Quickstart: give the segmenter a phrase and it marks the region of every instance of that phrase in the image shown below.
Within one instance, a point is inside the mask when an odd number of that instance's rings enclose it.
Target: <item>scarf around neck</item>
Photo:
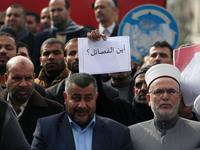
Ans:
[[[69,20],[66,26],[67,27],[65,27],[61,29],[57,27],[54,26],[53,29],[54,30],[59,34],[63,35],[66,34],[75,32],[80,30],[83,29],[83,26],[77,25],[73,20],[72,21],[70,17]]]

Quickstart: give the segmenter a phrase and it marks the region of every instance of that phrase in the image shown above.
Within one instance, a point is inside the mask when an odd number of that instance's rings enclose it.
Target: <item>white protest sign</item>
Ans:
[[[174,65],[180,70],[181,74],[181,79],[180,86],[182,94],[183,94],[184,102],[186,106],[190,106],[193,105],[194,100],[200,95],[200,81],[199,77],[200,71],[200,48],[200,44],[196,45],[193,45],[188,47],[184,47],[177,49],[176,48],[173,52]]]
[[[78,38],[78,43],[79,63],[79,72],[82,73],[97,74],[101,74],[115,72],[119,72],[130,71],[131,69],[131,61],[130,50],[129,37],[127,36],[120,36],[116,37],[108,37],[106,41],[105,41],[101,38],[98,42],[94,42],[87,38]]]

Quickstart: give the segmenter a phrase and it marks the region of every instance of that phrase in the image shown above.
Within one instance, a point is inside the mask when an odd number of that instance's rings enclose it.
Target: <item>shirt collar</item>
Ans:
[[[159,131],[164,130],[166,131],[174,127],[177,122],[179,116],[177,114],[175,117],[170,120],[164,121],[162,121],[154,119],[154,123],[156,127]]]
[[[29,98],[24,104],[23,103],[20,107],[21,112],[17,115],[16,111],[14,109],[10,100],[9,92],[7,96],[7,101],[12,108],[14,112],[14,113],[19,121],[19,119],[20,119],[26,107],[29,100]]]
[[[107,28],[108,32],[109,30],[110,35],[111,35],[113,31],[115,26],[115,22],[112,23],[114,24],[112,24],[108,27]],[[103,27],[100,23],[99,25],[99,30],[100,34],[102,34],[105,28],[106,27]]]
[[[95,114],[94,116],[90,122],[83,130],[84,131],[88,129],[89,128],[94,128],[94,127],[96,123],[96,119]],[[78,125],[73,121],[71,119],[69,116],[69,115],[66,116],[68,117],[71,127],[76,129],[77,128],[82,128]]]

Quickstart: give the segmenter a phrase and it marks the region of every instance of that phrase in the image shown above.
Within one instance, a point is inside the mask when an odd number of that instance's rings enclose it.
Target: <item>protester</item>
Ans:
[[[151,45],[149,52],[149,62],[151,66],[162,63],[171,64],[173,64],[173,47],[166,41],[156,41],[155,43]]]
[[[77,73],[70,76],[66,81],[65,87],[65,91],[63,94],[65,99],[66,111],[62,113],[48,117],[38,119],[37,127],[34,133],[34,139],[32,145],[32,150],[42,150],[44,149],[53,150],[57,149],[62,150],[95,150],[99,149],[108,150],[131,150],[130,135],[128,128],[110,119],[101,117],[95,114],[97,96],[98,96],[96,83],[95,78],[90,75],[82,73]]]
[[[129,127],[131,135],[132,147],[135,150],[147,150],[151,149],[156,150],[164,149],[177,150],[184,150],[200,148],[200,123],[198,122],[185,119],[181,118],[178,114],[178,110],[181,98],[180,85],[180,80],[181,76],[179,70],[174,66],[170,64],[158,64],[153,66],[146,72],[145,76],[145,80],[149,89],[146,97],[148,101],[148,103],[152,110],[154,114],[154,119],[133,125]]]
[[[35,67],[36,67],[35,70],[36,77],[37,77],[40,70],[40,64],[39,60],[40,54],[40,49],[42,44],[46,39],[51,38],[56,38],[64,43],[73,38],[82,37],[86,37],[87,32],[89,31],[88,29],[78,25],[69,17],[70,9],[70,5],[68,0],[50,0],[49,3],[50,16],[53,24],[53,27],[45,30],[39,33],[36,38],[34,53],[32,58],[31,58],[33,62]]]
[[[0,83],[2,87],[2,88],[0,86],[0,92],[1,92],[3,87],[4,90],[6,87],[5,81],[4,79],[4,75],[6,72],[6,64],[10,58],[14,57],[14,56],[18,55],[19,52],[20,54],[20,55],[24,56],[26,52],[27,47],[26,46],[24,47],[25,44],[18,41],[17,43],[16,39],[10,34],[5,32],[0,32],[0,65]],[[44,96],[45,92],[45,91],[40,85],[36,84],[34,84],[34,88],[35,88],[37,92],[39,92],[40,95]]]
[[[134,88],[134,98],[132,104],[133,109],[135,109],[136,114],[136,118],[137,118],[139,122],[145,121],[153,118],[153,112],[152,112],[150,107],[149,106],[146,97],[147,92],[148,94],[148,88],[145,81],[145,75],[148,70],[151,66],[147,66],[143,68],[142,68],[136,72],[133,78]]]
[[[115,15],[118,15],[118,6],[116,1],[114,0],[96,0],[94,3],[93,8],[95,13],[96,19],[99,23],[99,28],[98,26],[99,31],[102,35],[103,32],[107,37],[116,36],[118,35],[118,32],[119,24],[116,19],[117,17],[115,19]]]
[[[6,64],[10,58],[14,57],[15,55],[16,57],[17,42],[15,38],[11,35],[9,33],[1,32],[0,32],[0,86],[1,84],[2,88],[5,88],[6,87],[4,79],[4,75],[6,71]]]
[[[5,24],[4,28],[5,27],[11,28],[16,34],[16,39],[24,43],[28,46],[29,51],[29,55],[32,56],[32,52],[34,47],[34,42],[35,38],[34,36],[28,29],[25,25],[25,23],[26,11],[24,7],[20,5],[15,4],[10,6],[9,6],[6,11]]]
[[[40,19],[39,15],[35,12],[31,11],[27,11],[26,16],[26,25],[30,32],[35,35],[39,32],[40,24]]]
[[[22,42],[18,41],[17,44],[17,56],[24,56],[28,58],[30,58],[29,55],[28,48],[26,44]]]
[[[51,27],[51,21],[49,12],[49,8],[47,7],[46,7],[42,9],[40,15],[40,24],[41,30],[43,30]]]
[[[40,59],[42,68],[39,74],[38,78],[37,78],[33,81],[36,81],[34,82],[40,85],[44,88],[47,88],[52,86],[60,82],[67,77],[68,77],[68,68],[66,67],[64,53],[64,44],[60,41],[55,38],[50,38],[45,41],[44,42],[41,47],[41,55]]]
[[[6,71],[6,75],[5,73],[4,77],[6,84],[6,89],[0,93],[0,98],[4,99],[6,101],[11,105],[24,133],[25,136],[29,143],[30,144],[31,144],[33,137],[33,133],[35,129],[36,125],[36,122],[38,118],[46,116],[55,114],[60,112],[63,111],[63,107],[59,104],[54,101],[49,100],[41,96],[34,88],[34,67],[32,62],[27,58],[23,56],[15,56],[8,61],[6,65],[7,70]]]
[[[99,31],[101,34],[105,34],[107,37],[118,36],[118,30],[119,26],[118,17],[118,5],[117,0],[97,0],[93,3],[92,7],[94,10],[95,15],[96,19],[99,24],[98,27]],[[108,74],[103,74],[101,75],[101,79],[103,82],[107,82],[110,78]]]

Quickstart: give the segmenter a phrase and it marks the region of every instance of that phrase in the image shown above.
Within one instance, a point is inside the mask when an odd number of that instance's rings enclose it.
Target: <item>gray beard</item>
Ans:
[[[178,112],[179,106],[180,104],[180,99],[178,99],[179,102],[175,105],[177,106],[173,106],[175,107],[173,108],[168,112],[164,112],[161,110],[156,108],[154,103],[151,101],[151,108],[154,114],[158,120],[169,120],[176,116]]]
[[[144,104],[148,105],[148,103],[145,96],[145,98],[140,98],[135,96],[134,98],[137,103]]]

